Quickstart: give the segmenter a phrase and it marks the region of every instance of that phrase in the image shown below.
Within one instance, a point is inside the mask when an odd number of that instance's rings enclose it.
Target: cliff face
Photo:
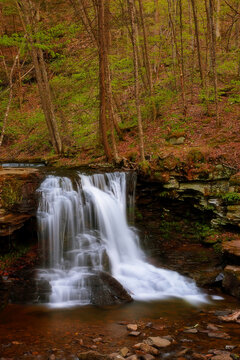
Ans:
[[[40,183],[42,176],[36,168],[20,168],[16,169],[12,168],[6,169],[0,167],[0,238],[12,235],[17,230],[21,228],[27,220],[34,216],[37,208],[37,197],[36,190]]]

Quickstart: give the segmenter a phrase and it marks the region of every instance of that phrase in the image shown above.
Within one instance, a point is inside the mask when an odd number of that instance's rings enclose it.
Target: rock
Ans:
[[[132,331],[137,331],[138,327],[137,324],[128,324],[127,326],[127,330]]]
[[[136,337],[140,335],[142,333],[138,331],[133,331],[128,334],[130,336],[135,336]]]
[[[229,265],[225,267],[224,272],[224,278],[222,284],[225,290],[232,295],[240,299],[240,266],[233,266]],[[240,247],[239,245],[239,249],[240,251]]]
[[[113,360],[120,354],[116,353],[112,353],[108,355],[108,358],[112,360]]]
[[[149,337],[146,341],[147,344],[151,346],[153,346],[159,348],[164,348],[172,344],[171,343],[169,340],[159,337]]]
[[[234,350],[237,346],[233,345],[226,345],[225,348],[226,350],[230,351]]]
[[[184,330],[184,333],[189,333],[194,334],[198,333],[198,330],[195,328],[190,328],[192,329],[188,329]]]
[[[168,139],[169,144],[174,145],[180,145],[184,144],[185,140],[185,137],[184,136],[176,137],[174,136]]]
[[[147,354],[143,356],[144,360],[153,360],[154,358],[155,357],[149,354]]]
[[[211,357],[211,360],[232,360],[232,358],[230,354],[220,354],[222,355],[218,355]]]
[[[92,351],[88,351],[86,352],[78,352],[77,354],[77,358],[78,356],[79,360],[108,360],[108,356],[98,353],[100,352]],[[119,360],[121,360],[120,358]]]
[[[93,339],[94,344],[95,343],[100,342],[102,342],[103,339],[100,337]]]
[[[235,240],[224,242],[223,241],[222,248],[224,252],[227,257],[234,257],[236,259],[240,260],[240,239],[236,240]]]
[[[136,356],[135,354],[130,356],[129,356],[125,359],[128,360],[138,360],[137,354]],[[150,358],[149,360],[151,360]],[[150,354],[150,356],[151,356],[151,355]]]
[[[151,346],[146,343],[140,343],[135,345],[132,347],[138,350],[140,350],[146,353],[146,354],[157,355],[159,354],[159,351],[155,348]]]
[[[7,169],[0,168],[0,237],[9,236],[13,234],[17,230],[21,228],[28,219],[35,215],[37,207],[37,198],[36,189],[38,188],[43,176],[38,169],[32,168],[5,168]]]
[[[91,276],[87,279],[89,287],[92,289],[91,296],[91,303],[94,305],[100,306],[117,304],[131,302],[132,300],[131,296],[127,292],[119,282],[109,274],[105,272],[100,272]]]
[[[176,355],[178,356],[182,356],[186,355],[190,350],[191,352],[191,349],[187,348],[182,349],[184,350],[179,351]]]
[[[210,324],[207,325],[207,329],[213,331],[219,331],[219,327],[218,327],[215,325],[210,323]]]
[[[230,337],[227,333],[215,332],[209,332],[208,335],[208,337],[213,338],[228,340],[230,339]]]
[[[219,319],[225,322],[234,322],[239,320],[240,316],[240,310],[238,310],[232,313],[230,313],[228,312],[229,313],[222,315],[224,316],[219,316]]]
[[[119,352],[121,356],[125,358],[129,352],[129,349],[127,347],[123,347],[125,348],[122,348]]]
[[[206,356],[202,355],[203,354],[193,353],[192,355],[192,359],[195,360],[206,360],[207,359]]]

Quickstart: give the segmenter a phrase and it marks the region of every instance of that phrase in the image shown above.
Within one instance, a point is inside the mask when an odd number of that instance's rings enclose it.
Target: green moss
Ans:
[[[234,204],[239,203],[240,199],[240,193],[232,192],[228,192],[230,193],[220,194],[219,197],[221,197],[223,199],[226,204]]]
[[[7,209],[8,210],[12,209],[12,207],[16,205],[21,203],[22,199],[22,183],[14,179],[11,179],[11,181],[9,181],[5,184],[3,185],[1,193],[1,201],[3,208]]]

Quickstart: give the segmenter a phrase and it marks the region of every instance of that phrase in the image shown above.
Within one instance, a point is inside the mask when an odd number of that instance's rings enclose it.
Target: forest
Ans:
[[[144,167],[171,153],[179,159],[185,158],[194,149],[200,152],[207,159],[221,160],[230,165],[238,167],[240,83],[240,2],[236,0],[104,0],[53,0],[31,1],[0,0],[0,64],[0,156],[2,160],[21,159],[43,159],[64,165],[112,162],[136,163]]]

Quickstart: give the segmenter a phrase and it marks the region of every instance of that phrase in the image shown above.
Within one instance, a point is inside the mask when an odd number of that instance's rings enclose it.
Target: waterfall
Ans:
[[[38,277],[49,282],[52,290],[49,300],[50,304],[65,306],[76,304],[84,305],[91,303],[91,283],[89,279],[99,271],[107,271],[122,284],[135,300],[152,300],[170,297],[176,297],[185,299],[191,302],[206,301],[205,297],[196,286],[193,281],[173,271],[158,268],[148,263],[145,255],[139,244],[139,240],[136,230],[128,224],[127,215],[127,209],[132,210],[134,206],[135,187],[136,181],[134,174],[130,173],[116,172],[115,173],[99,174],[88,176],[78,173],[78,177],[74,182],[65,177],[49,176],[44,180],[39,189],[40,199],[37,217],[38,221],[40,249],[44,259],[43,266],[39,271]]]

